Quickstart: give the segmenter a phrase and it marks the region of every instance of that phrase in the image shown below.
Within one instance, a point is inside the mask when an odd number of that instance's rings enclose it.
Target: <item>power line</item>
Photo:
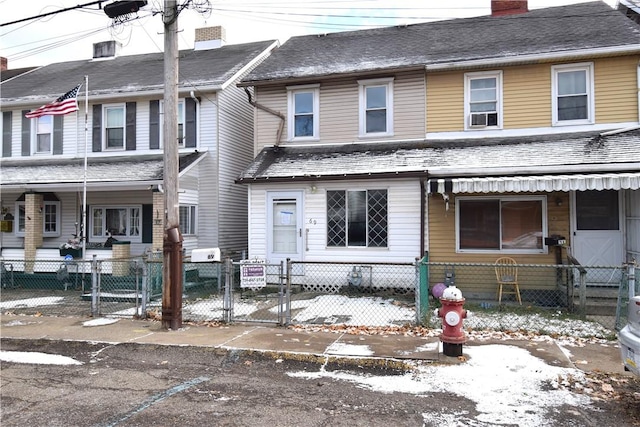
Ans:
[[[487,7],[478,7],[464,8],[454,5],[450,7],[421,7],[411,8],[398,6],[371,8],[363,7],[362,3],[379,4],[378,0],[363,0],[346,2],[342,0],[309,1],[304,3],[304,11],[295,13],[292,9],[300,7],[300,2],[296,0],[291,2],[281,0],[267,3],[257,1],[237,2],[216,2],[213,8],[218,18],[237,18],[255,22],[316,30],[320,32],[328,32],[345,30],[368,29],[389,26],[389,20],[399,21],[403,24],[449,19],[449,17],[437,16],[426,14],[422,15],[419,11],[485,9]],[[63,41],[47,44],[11,55],[9,59],[21,59],[69,44],[109,28],[109,26],[94,29],[76,37],[72,35]],[[104,3],[112,0],[101,0],[42,14],[11,22],[14,23],[28,21],[75,9],[79,9],[89,5]],[[145,17],[161,13],[155,6]],[[334,10],[339,12],[330,14],[317,13],[321,10]],[[183,8],[188,6],[192,0],[181,2]],[[359,13],[374,10],[381,14]],[[491,19],[484,15],[476,15],[475,18]],[[406,11],[415,11],[411,16],[406,16]],[[0,33],[0,37],[17,30]],[[367,20],[369,22],[347,22],[347,21]],[[15,49],[18,45],[3,49]],[[0,26],[5,26],[12,23],[5,23]],[[45,40],[50,43],[52,37]],[[327,22],[328,17],[334,22]],[[265,39],[270,35],[265,33]],[[566,16],[580,16],[568,14]],[[463,18],[460,23],[465,23]]]
[[[111,0],[98,0],[100,1],[95,1],[88,3],[83,4],[46,13],[9,22],[0,24],[0,27],[6,26],[18,23],[36,19],[68,11],[82,8],[86,6],[90,6],[95,4],[99,4],[100,9],[101,8],[101,4]]]

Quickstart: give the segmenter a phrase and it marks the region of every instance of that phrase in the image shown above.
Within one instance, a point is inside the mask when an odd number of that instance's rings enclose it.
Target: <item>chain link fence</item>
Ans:
[[[498,300],[498,272],[494,264],[436,263],[425,263],[428,270],[428,279],[431,291],[454,283],[461,291],[466,300],[465,307],[470,313],[464,324],[467,330],[524,331],[544,334],[610,338],[626,323],[626,309],[629,297],[629,266],[597,266],[516,264],[517,276],[510,278],[518,284],[504,286],[501,304]],[[431,313],[423,322],[429,326],[437,327],[442,321]],[[430,295],[434,308],[440,305],[438,299]],[[510,293],[505,293],[507,286]]]
[[[283,325],[334,325],[376,327],[422,325],[436,330],[442,325],[434,310],[440,306],[437,290],[454,284],[462,291],[469,316],[463,321],[466,330],[528,331],[537,333],[610,338],[625,325],[629,296],[639,293],[639,281],[634,280],[635,264],[615,266],[546,265],[517,264],[517,293],[506,293],[515,290],[515,285],[506,285],[499,303],[496,268],[494,264],[466,263],[437,263],[424,260],[408,263],[300,262],[272,264],[246,260],[235,262],[228,258],[222,263],[193,263],[187,258],[183,265],[183,298],[182,317],[184,321],[267,322]],[[0,308],[3,312],[23,314],[162,317],[162,253],[150,253],[140,257],[105,260],[61,260],[27,261],[3,259],[0,263],[1,283]]]

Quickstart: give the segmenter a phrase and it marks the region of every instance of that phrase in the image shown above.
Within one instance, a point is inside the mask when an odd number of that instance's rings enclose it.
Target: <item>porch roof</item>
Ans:
[[[365,179],[378,179],[416,177],[448,179],[455,178],[486,178],[485,182],[497,180],[489,177],[519,177],[549,175],[553,176],[583,174],[640,173],[640,128],[620,131],[573,133],[443,140],[422,140],[360,143],[308,146],[300,145],[287,145],[264,148],[249,166],[237,179],[237,183],[255,183]],[[524,187],[525,183],[541,180],[519,178],[510,180]]]
[[[427,188],[429,193],[475,193],[536,192],[601,190],[640,189],[640,172],[635,173],[617,173],[560,175],[514,176],[506,176],[446,179],[430,179]]]
[[[13,188],[23,190],[41,190],[54,187],[62,189],[66,187],[76,189],[84,183],[84,158],[64,159],[53,159],[49,157],[45,159],[3,159],[0,163],[0,189],[7,190]],[[86,179],[87,187],[135,187],[162,184],[164,163],[163,154],[142,156],[126,156],[91,158],[87,159]],[[190,167],[198,163],[207,152],[194,152],[181,154],[179,162],[179,176],[183,175]]]

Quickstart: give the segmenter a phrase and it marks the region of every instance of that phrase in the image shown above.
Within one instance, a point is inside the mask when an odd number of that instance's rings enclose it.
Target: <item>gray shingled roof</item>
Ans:
[[[31,160],[3,158],[0,164],[0,180],[3,186],[50,184],[82,184],[84,180],[84,159],[35,159]],[[130,183],[154,181],[162,181],[164,164],[163,154],[156,155],[89,158],[87,170],[87,183],[108,183],[112,182],[125,183]],[[202,152],[195,152],[180,155],[179,170],[182,171],[189,166],[200,160],[206,153]]]
[[[163,52],[115,57],[111,59],[70,61],[51,64],[2,83],[0,89],[2,102],[32,99],[55,98],[83,82],[86,74],[89,78],[89,95],[120,93],[129,93],[152,90],[164,90]],[[195,88],[203,86],[219,86],[226,82],[251,61],[277,42],[272,40],[251,43],[228,45],[216,49],[202,50],[180,50],[179,71],[179,87]]]
[[[559,53],[579,49],[592,49],[624,46],[640,48],[640,26],[603,2],[599,1],[535,10],[523,14],[499,17],[486,16],[433,22],[403,26],[306,36],[292,37],[241,81],[243,85],[256,84],[283,79],[300,79],[344,73],[369,72],[386,69],[403,68],[495,58],[516,58],[520,56]]]
[[[0,81],[4,82],[4,81],[37,68],[38,67],[26,67],[22,68],[10,69],[0,71]]]
[[[522,137],[419,141],[413,142],[366,143],[343,146],[279,147],[270,147],[263,149],[248,168],[240,176],[236,182],[248,184],[254,182],[278,182],[298,180],[324,180],[416,176],[438,176],[474,174],[481,177],[508,172],[512,174],[534,174],[541,170],[555,167],[573,171],[595,172],[615,169],[619,170],[640,171],[640,128],[604,136],[597,132],[527,136]]]

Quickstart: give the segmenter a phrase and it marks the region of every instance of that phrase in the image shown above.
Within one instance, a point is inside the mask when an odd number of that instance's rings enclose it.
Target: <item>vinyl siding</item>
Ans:
[[[267,220],[266,191],[300,190],[304,192],[304,208],[303,223],[308,232],[304,234],[307,241],[302,242],[306,250],[302,252],[305,261],[316,261],[393,262],[403,263],[415,261],[415,258],[420,256],[420,235],[418,231],[420,222],[420,185],[418,180],[409,180],[375,181],[362,181],[314,183],[317,187],[316,193],[311,193],[310,188],[311,183],[297,183],[265,186],[252,184],[250,194],[250,224],[249,257],[267,258]],[[326,243],[326,190],[348,190],[351,189],[388,189],[388,248],[327,248]]]
[[[555,249],[551,249],[545,254],[503,254],[498,252],[488,253],[456,253],[456,224],[455,195],[450,195],[449,208],[448,212],[442,197],[438,194],[433,194],[428,197],[429,242],[428,247],[430,262],[477,263],[494,263],[497,258],[505,255],[514,258],[518,264],[556,264],[556,258]],[[547,196],[547,235],[558,234],[566,237],[570,246],[569,205],[568,193],[556,192],[558,193],[538,193]],[[470,296],[480,296],[495,295],[496,287],[494,271],[490,268],[482,268],[482,274],[469,275],[467,270],[456,276],[456,285],[463,290],[463,294]],[[548,269],[536,275],[536,282],[523,280],[519,289],[555,289],[555,271]],[[431,284],[443,281],[441,276],[435,275],[431,280]],[[557,206],[556,200],[562,201],[561,206]],[[530,196],[536,193],[525,193]],[[488,196],[485,194],[477,196]]]
[[[200,247],[219,247],[218,233],[219,225],[219,201],[217,188],[219,183],[218,166],[218,130],[217,119],[218,115],[217,94],[209,93],[201,98],[198,117],[199,123],[199,138],[198,145],[200,149],[208,151],[205,158],[201,160],[197,167],[197,174],[199,178],[198,190],[199,194],[198,207],[198,237]]]
[[[280,118],[272,114],[257,108],[254,111],[255,134],[254,138],[255,142],[255,146],[254,155],[256,155],[266,146],[271,146],[276,145],[287,138],[286,127],[286,122],[284,125],[281,141],[277,141],[276,137],[281,120]],[[285,87],[270,87],[266,88],[257,88],[253,99],[260,104],[277,112],[280,113],[286,117],[287,113],[287,100]]]
[[[551,67],[560,63],[544,63],[503,68],[503,129],[538,128],[550,127],[552,115],[552,74]],[[637,75],[637,67],[640,56],[631,56],[567,62],[572,63],[593,62],[595,78],[595,107],[597,124],[633,122],[638,120]],[[432,132],[464,131],[464,71],[427,73],[427,131]],[[490,68],[489,70],[500,70],[500,68]]]
[[[428,73],[426,79],[426,91],[427,95],[426,99],[427,129],[428,132],[440,132],[461,130],[464,122],[464,83],[463,74],[459,72],[453,73]]]
[[[219,166],[219,231],[218,229],[220,247],[236,252],[247,251],[247,189],[246,185],[235,184],[235,180],[252,160],[253,147],[252,106],[248,103],[247,96],[243,89],[230,84],[220,95],[221,108],[219,114],[220,135]]]
[[[358,88],[357,82],[354,79],[351,78],[329,83],[322,83],[320,87],[320,140],[322,143],[351,142],[358,140],[359,101]]]
[[[319,113],[320,125],[318,141],[306,141],[302,144],[325,143],[349,143],[368,140],[359,136],[359,96],[358,79],[351,77],[322,82],[320,86]],[[394,140],[423,138],[425,133],[425,100],[424,73],[420,72],[398,74],[394,76],[393,108],[394,112],[394,132],[392,136],[383,138]],[[280,119],[269,113],[256,108],[256,154],[265,146],[274,145]],[[278,87],[258,88],[256,99],[259,104],[281,113],[287,118],[287,90],[283,85]],[[281,143],[285,145],[289,139],[286,120],[285,121]]]
[[[596,103],[595,110],[597,123],[611,123],[629,121],[638,121],[638,89],[638,67],[640,60],[640,55],[626,57],[601,59],[595,63],[595,99]]]
[[[60,201],[61,217],[61,224],[60,236],[54,237],[44,237],[42,247],[57,249],[59,245],[69,240],[79,229],[82,219],[82,188],[75,192],[64,192],[60,191],[54,192]],[[146,191],[129,191],[113,193],[109,192],[89,192],[87,194],[87,227],[89,227],[91,206],[100,205],[139,205],[152,203],[151,193]],[[17,236],[13,233],[3,233],[2,240],[2,248],[23,248],[24,238]],[[22,193],[3,193],[2,198],[3,206],[8,207],[14,214],[15,201]],[[150,243],[131,243],[131,254],[141,254]],[[77,222],[78,230],[74,227]],[[16,225],[14,222],[14,232]]]
[[[552,126],[551,72],[550,65],[544,63],[543,65],[514,67],[505,69],[503,73],[503,129],[510,129],[544,127]]]

